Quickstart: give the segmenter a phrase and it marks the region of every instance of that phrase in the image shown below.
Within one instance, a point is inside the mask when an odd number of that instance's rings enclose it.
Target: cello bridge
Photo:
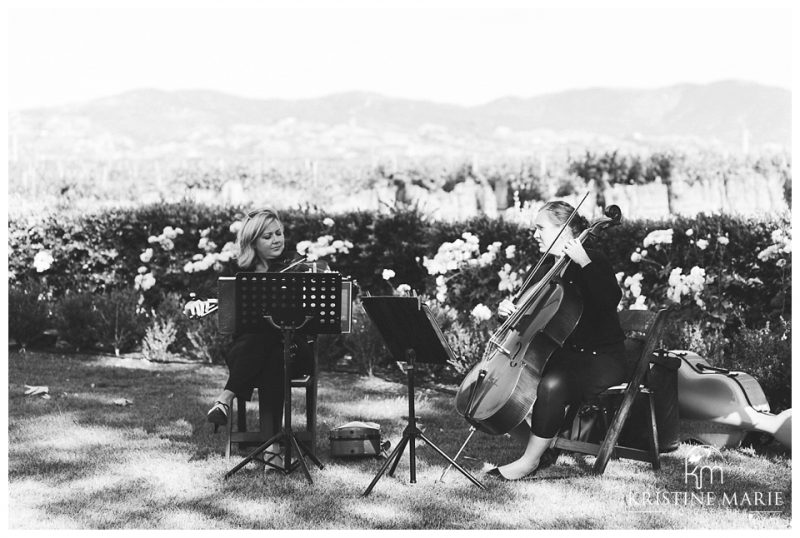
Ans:
[[[509,357],[511,356],[511,352],[499,344],[495,339],[491,338],[490,338],[488,342],[489,346],[493,346],[494,347],[498,350],[505,355]],[[488,347],[487,350],[488,352]]]

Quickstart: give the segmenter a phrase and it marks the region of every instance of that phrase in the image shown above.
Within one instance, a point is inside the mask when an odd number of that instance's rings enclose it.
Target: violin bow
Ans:
[[[300,264],[308,261],[308,257],[304,257],[294,262],[285,268],[278,272],[282,273],[286,272]]]

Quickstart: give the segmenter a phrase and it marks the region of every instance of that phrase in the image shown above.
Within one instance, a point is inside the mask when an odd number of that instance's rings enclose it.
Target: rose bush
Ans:
[[[235,274],[234,237],[247,208],[181,204],[160,204],[67,217],[55,214],[9,221],[9,283],[16,289],[41,289],[35,296],[56,313],[58,301],[73,293],[105,294],[117,290],[134,290],[147,317],[168,301],[175,331],[169,350],[220,361],[221,357],[192,352],[196,346],[216,342],[212,336],[188,335],[187,320],[181,317],[180,304],[191,290],[201,296],[216,297],[217,276]],[[397,293],[425,295],[437,310],[464,365],[476,361],[498,320],[492,314],[500,301],[516,292],[539,254],[530,226],[511,220],[479,218],[464,222],[437,222],[416,211],[396,211],[386,214],[355,212],[333,215],[308,208],[281,212],[287,231],[287,249],[326,258],[336,270],[356,280],[362,290],[376,294]],[[675,326],[668,332],[673,347],[692,342],[706,342],[718,362],[736,349],[754,349],[735,342],[739,331],[763,331],[769,321],[771,335],[791,319],[791,228],[788,214],[770,218],[704,214],[663,220],[625,221],[593,241],[606,252],[620,279],[625,307],[648,308],[671,306],[677,310]],[[11,319],[25,302],[9,302]],[[80,347],[91,341],[77,337]],[[203,330],[215,330],[209,322]],[[82,331],[80,324],[69,330]]]

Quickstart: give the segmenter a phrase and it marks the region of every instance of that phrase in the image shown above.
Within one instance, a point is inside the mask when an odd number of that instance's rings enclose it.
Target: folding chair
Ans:
[[[604,438],[600,443],[585,442],[566,438],[559,434],[551,447],[555,449],[597,456],[593,469],[594,474],[603,474],[611,456],[650,462],[654,470],[660,469],[659,451],[653,392],[642,384],[649,367],[650,359],[663,333],[667,317],[667,309],[661,309],[656,313],[644,310],[626,310],[619,313],[621,326],[627,335],[626,346],[629,362],[633,362],[633,372],[628,382],[609,388],[599,395],[596,401],[586,402],[571,406],[565,424],[571,424],[579,413],[590,407],[598,410],[605,427]],[[618,440],[628,418],[635,399],[639,394],[645,396],[650,415],[649,442],[649,451],[619,445]],[[622,395],[621,403],[615,404],[613,400],[620,395]],[[613,417],[609,425],[607,417],[612,415]]]

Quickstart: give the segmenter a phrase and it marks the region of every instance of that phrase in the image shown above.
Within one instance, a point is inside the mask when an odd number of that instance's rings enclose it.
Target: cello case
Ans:
[[[745,372],[713,367],[702,357],[690,351],[679,350],[668,352],[682,360],[678,372],[678,397],[681,420],[681,441],[691,440],[718,447],[734,448],[740,445],[748,431],[758,431],[770,434],[787,448],[791,448],[791,408],[777,415],[770,413],[770,407],[765,395],[757,380]]]

